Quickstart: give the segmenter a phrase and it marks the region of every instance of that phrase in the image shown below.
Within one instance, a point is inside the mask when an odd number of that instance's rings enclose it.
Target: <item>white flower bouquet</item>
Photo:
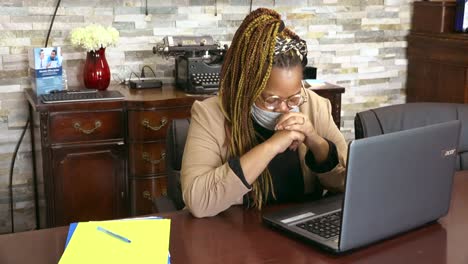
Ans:
[[[111,46],[115,46],[119,38],[119,32],[114,28],[110,26],[106,28],[101,25],[91,24],[85,27],[77,28],[72,30],[70,34],[70,38],[72,45],[84,48],[88,51],[93,51],[97,50]]]

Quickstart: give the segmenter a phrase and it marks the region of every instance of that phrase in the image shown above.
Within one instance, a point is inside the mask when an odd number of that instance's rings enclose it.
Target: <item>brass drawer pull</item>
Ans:
[[[160,122],[160,125],[153,126],[151,125],[149,120],[147,119],[143,119],[141,125],[142,123],[143,127],[148,128],[154,131],[157,131],[164,127],[168,122],[168,119],[165,117],[163,117]]]
[[[90,129],[85,129],[81,128],[81,124],[79,122],[75,122],[73,125],[74,128],[79,131],[83,133],[88,135],[91,134],[97,129],[102,126],[102,125],[101,121],[97,120],[99,121],[95,121],[94,126],[94,128]]]
[[[142,159],[147,162],[151,163],[152,165],[156,165],[160,163],[161,161],[165,160],[166,153],[164,152],[161,153],[161,158],[159,159],[152,160],[150,157],[149,153],[145,152],[143,152],[142,155]]]
[[[142,194],[143,198],[148,200],[152,201],[152,197],[150,192],[146,190],[147,191],[143,191]]]
[[[152,201],[153,198],[152,197],[150,192],[146,190],[147,191],[143,191],[142,194],[143,198],[148,200]],[[161,195],[162,196],[164,197],[167,196],[167,190],[165,189],[163,189]]]

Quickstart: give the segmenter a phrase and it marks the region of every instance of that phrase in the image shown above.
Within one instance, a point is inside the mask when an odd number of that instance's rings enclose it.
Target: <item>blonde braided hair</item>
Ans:
[[[277,12],[264,8],[260,8],[248,14],[234,35],[231,45],[226,54],[220,75],[220,98],[223,113],[225,117],[226,142],[230,157],[240,157],[258,144],[250,113],[251,107],[263,91],[270,76],[271,70],[275,59],[274,55],[277,36],[299,39],[293,32],[285,28],[280,16]],[[271,191],[274,197],[272,177],[269,171],[265,169],[260,176],[252,185],[253,206],[261,209]]]

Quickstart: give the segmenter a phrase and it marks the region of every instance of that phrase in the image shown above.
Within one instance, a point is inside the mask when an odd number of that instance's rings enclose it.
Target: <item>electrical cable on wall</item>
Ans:
[[[136,75],[135,76],[138,80],[142,80],[141,79],[134,71],[131,71],[129,78],[129,82],[131,79],[132,75]]]
[[[11,233],[14,233],[14,222],[13,193],[13,174],[14,166],[17,154],[22,141],[24,137],[26,131],[30,123],[30,118],[28,118],[25,125],[18,142],[17,141],[13,155],[10,166],[9,179],[9,186],[10,206],[10,211],[11,229]]]
[[[46,48],[48,45],[48,43],[51,31],[56,15],[57,12],[61,2],[61,0],[58,0],[54,13],[52,17],[51,23],[48,31],[46,39],[45,46]]]
[[[31,119],[32,121],[32,116],[29,116],[24,127],[21,135],[15,147],[12,158],[10,166],[9,177],[9,187],[10,209],[11,233],[15,233],[14,220],[14,216],[13,193],[13,177],[14,167],[19,148],[21,144],[27,129],[30,125]],[[39,205],[37,193],[37,186],[34,186],[35,207],[35,211],[36,229],[40,229]],[[55,9],[47,35],[45,42],[45,47],[48,47],[48,43],[50,35],[56,15],[61,2],[61,0],[58,0]],[[33,184],[35,185],[37,184],[36,173],[33,173]]]
[[[145,0],[145,15],[148,16],[148,2],[149,1]]]
[[[141,78],[145,78],[146,77],[144,69],[147,68],[151,71],[155,78],[157,77],[153,69],[148,65],[144,65],[141,70],[140,78],[141,76]]]

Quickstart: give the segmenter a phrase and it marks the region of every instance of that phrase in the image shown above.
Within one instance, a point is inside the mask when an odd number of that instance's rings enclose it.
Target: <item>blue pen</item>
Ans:
[[[100,226],[99,227],[98,225],[97,230],[109,235],[122,241],[127,243],[131,243],[131,241],[129,239],[115,233],[104,228]]]

